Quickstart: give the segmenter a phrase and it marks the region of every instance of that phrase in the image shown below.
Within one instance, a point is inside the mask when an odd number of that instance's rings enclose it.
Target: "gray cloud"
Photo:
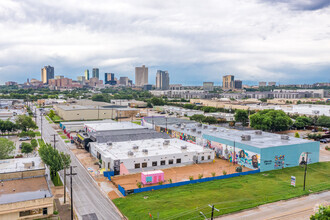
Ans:
[[[264,80],[285,81],[310,80],[309,76],[315,74],[314,80],[320,81],[327,77],[330,64],[330,32],[326,32],[330,26],[330,10],[325,1],[278,1],[274,4],[269,1],[259,1],[227,0],[219,2],[212,0],[202,2],[195,0],[183,0],[171,2],[144,0],[139,1],[73,0],[44,1],[30,0],[21,1],[4,0],[0,2],[0,28],[2,32],[0,38],[0,82],[7,80],[23,80],[28,77],[40,78],[40,67],[49,64],[55,66],[55,73],[75,78],[83,73],[84,68],[100,67],[101,72],[114,72],[118,75],[127,75],[133,78],[134,66],[145,64],[151,68],[151,83],[157,69],[169,69],[172,82],[201,82],[205,79],[220,82],[222,75],[231,73],[244,80],[251,81]],[[312,10],[313,7],[321,10]]]
[[[330,1],[328,0],[262,0],[271,3],[280,3],[289,5],[290,8],[296,10],[308,10],[306,11],[312,10],[310,11],[322,9],[330,6]]]

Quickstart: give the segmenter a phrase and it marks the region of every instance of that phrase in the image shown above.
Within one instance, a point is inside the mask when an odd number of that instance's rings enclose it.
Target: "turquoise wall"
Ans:
[[[315,141],[311,141],[306,143],[301,144],[287,145],[271,147],[263,148],[258,148],[244,143],[235,142],[235,147],[245,150],[253,152],[260,155],[260,172],[266,171],[288,167],[298,166],[303,153],[306,152],[312,153],[308,155],[308,163],[314,163],[319,162],[319,155],[320,143]],[[203,138],[207,140],[216,142],[227,145],[234,146],[234,142],[230,140],[203,134]],[[305,154],[303,156],[305,159]]]

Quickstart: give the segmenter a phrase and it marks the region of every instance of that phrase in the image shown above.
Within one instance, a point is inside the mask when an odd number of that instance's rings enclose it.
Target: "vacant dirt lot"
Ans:
[[[215,161],[211,163],[197,164],[187,166],[170,168],[161,170],[164,172],[165,183],[169,183],[169,179],[171,179],[173,183],[176,182],[187,181],[191,175],[194,179],[198,179],[200,174],[202,174],[204,179],[204,177],[212,177],[212,173],[214,172],[216,176],[223,175],[223,171],[227,171],[227,174],[235,173],[235,168],[239,165],[234,165],[227,161],[220,159],[215,159]],[[119,184],[127,190],[137,188],[137,183],[141,181],[141,173],[133,174],[123,176],[116,176],[111,179],[114,184],[117,185]],[[243,172],[251,170],[247,168],[243,167]],[[150,186],[152,185],[147,185]]]

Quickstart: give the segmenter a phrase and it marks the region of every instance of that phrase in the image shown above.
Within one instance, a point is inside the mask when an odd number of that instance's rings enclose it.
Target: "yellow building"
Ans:
[[[234,76],[232,75],[227,75],[223,76],[223,89],[232,89],[236,88],[234,86]]]
[[[32,219],[47,218],[53,214],[53,196],[47,178],[45,165],[44,165],[39,157],[35,157],[33,158],[26,158],[3,160],[0,164],[0,181],[1,179],[0,188],[0,220]]]

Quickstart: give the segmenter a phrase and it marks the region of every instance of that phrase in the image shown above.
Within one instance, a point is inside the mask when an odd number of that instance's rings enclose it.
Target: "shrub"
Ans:
[[[189,176],[189,180],[192,181],[190,180],[194,180],[193,176]]]
[[[137,185],[138,188],[141,188],[142,187],[142,183],[140,182],[138,182]]]
[[[298,132],[295,133],[295,138],[300,138],[300,136]]]
[[[163,181],[161,181],[157,183],[160,185],[163,185]]]
[[[172,179],[169,179],[169,183],[172,183]]]
[[[56,210],[54,210],[53,214],[56,215],[58,215],[60,213]]]
[[[222,175],[224,175],[228,174],[227,173],[224,169],[222,173],[224,174]]]
[[[216,173],[214,172],[211,173],[212,177],[215,177]]]
[[[203,177],[203,174],[199,174],[198,177],[200,179],[204,178]]]
[[[31,142],[31,144],[34,150],[38,145],[37,140],[36,139],[32,139]]]

